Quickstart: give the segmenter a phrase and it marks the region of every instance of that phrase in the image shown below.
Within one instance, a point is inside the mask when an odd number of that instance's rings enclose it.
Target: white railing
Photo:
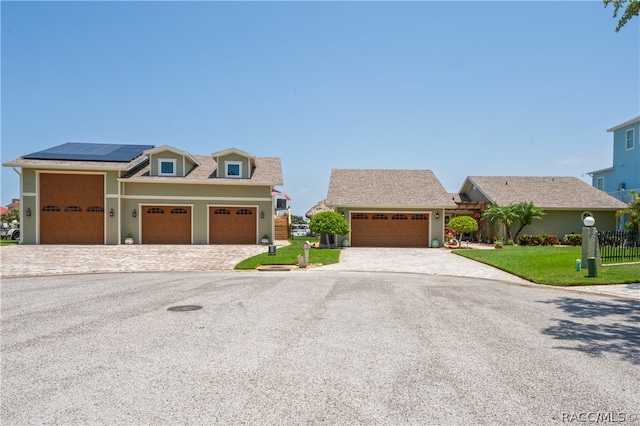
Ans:
[[[621,190],[608,192],[606,193],[617,199],[622,201],[626,203],[630,203],[632,202],[634,198],[630,191],[632,190],[630,189],[624,189],[626,190]],[[633,188],[636,192],[640,192],[640,188]]]

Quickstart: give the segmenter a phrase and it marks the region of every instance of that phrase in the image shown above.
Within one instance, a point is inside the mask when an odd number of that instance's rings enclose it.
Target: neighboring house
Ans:
[[[608,168],[594,171],[588,173],[592,178],[592,185],[597,188],[626,203],[632,202],[633,198],[629,191],[633,189],[640,192],[640,115],[634,118],[607,130],[613,133],[613,166]]]
[[[561,241],[565,234],[581,234],[583,225],[582,219],[586,216],[593,216],[596,220],[596,227],[601,230],[616,230],[616,211],[625,208],[626,204],[602,192],[580,179],[573,177],[491,176],[468,176],[459,191],[462,202],[459,206],[476,206],[480,211],[492,204],[503,206],[524,201],[531,202],[546,213],[541,220],[536,220],[530,225],[525,227],[522,232],[528,234],[545,234],[556,235]],[[492,232],[491,227],[484,225],[482,239],[489,239],[500,231]],[[512,236],[519,226],[516,221],[512,228]]]
[[[271,190],[282,183],[281,160],[275,157],[258,157],[234,148],[207,155],[193,155],[169,146],[68,143],[6,162],[4,166],[21,168],[22,241],[26,244],[120,244],[130,233],[138,244],[258,244],[262,235],[273,236],[275,208]]]
[[[6,206],[9,211],[14,210],[20,210],[20,199],[17,199],[13,198],[11,203]]]
[[[351,231],[348,237],[353,247],[431,247],[436,239],[438,245],[442,245],[444,234],[444,211],[456,205],[431,170],[333,169],[331,175],[326,205],[340,213],[348,220]]]

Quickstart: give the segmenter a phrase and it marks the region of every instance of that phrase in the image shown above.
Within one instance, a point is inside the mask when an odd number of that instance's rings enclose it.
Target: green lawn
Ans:
[[[10,240],[0,239],[0,246],[4,246],[15,245],[19,243],[19,241],[17,240]]]
[[[295,265],[298,263],[297,256],[304,254],[303,244],[308,239],[311,243],[318,242],[318,239],[297,237],[296,239],[289,240],[290,245],[283,247],[278,247],[276,251],[276,255],[269,255],[265,246],[265,253],[244,260],[234,267],[236,269],[254,269],[261,265]],[[324,265],[338,263],[340,254],[340,249],[327,249],[311,248],[309,254],[309,263],[320,263]]]
[[[536,283],[560,286],[603,284],[613,284],[636,283],[640,282],[640,263],[629,265],[615,265],[598,267],[598,277],[588,277],[587,265],[583,265],[581,272],[576,271],[576,259],[581,259],[581,247],[558,246],[548,247],[529,247],[507,246],[502,249],[490,250],[453,250],[454,253],[482,262]]]

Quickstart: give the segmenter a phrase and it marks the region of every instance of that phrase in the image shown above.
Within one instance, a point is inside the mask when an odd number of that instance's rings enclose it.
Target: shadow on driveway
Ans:
[[[635,365],[640,365],[640,302],[632,300],[617,299],[605,301],[592,301],[580,298],[562,297],[538,303],[553,304],[563,311],[570,317],[577,320],[555,319],[556,324],[542,330],[542,333],[567,344],[555,348],[580,351],[594,357],[601,357],[608,353],[616,354]]]

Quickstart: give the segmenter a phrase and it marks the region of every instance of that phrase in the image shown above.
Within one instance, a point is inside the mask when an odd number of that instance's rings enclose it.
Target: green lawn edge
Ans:
[[[573,286],[615,284],[627,284],[640,283],[640,263],[624,265],[606,265],[597,268],[598,277],[589,277],[586,264],[580,271],[576,271],[576,260],[581,258],[581,247],[559,246],[530,247],[512,246],[506,246],[502,249],[486,250],[477,249],[457,250],[452,250],[453,253],[494,267],[537,284],[556,286]]]
[[[265,253],[260,254],[246,259],[235,265],[234,269],[239,270],[248,270],[255,269],[263,265],[297,265],[298,261],[297,256],[304,253],[303,245],[307,240],[312,243],[318,243],[318,238],[311,238],[303,239],[293,239],[289,240],[289,245],[281,247],[277,247],[275,255],[269,255],[267,247],[265,247]],[[309,263],[326,265],[340,262],[339,261],[341,250],[339,249],[316,248],[312,247],[309,252]]]

